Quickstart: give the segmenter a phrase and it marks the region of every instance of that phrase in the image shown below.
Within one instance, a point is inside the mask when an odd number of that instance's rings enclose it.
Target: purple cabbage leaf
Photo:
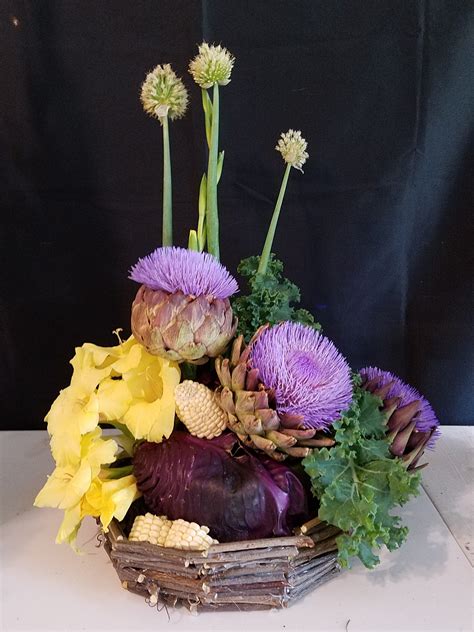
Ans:
[[[137,448],[134,458],[134,474],[147,506],[155,515],[165,515],[171,519],[183,519],[208,526],[212,536],[222,542],[290,535],[294,528],[308,519],[307,493],[301,480],[288,466],[242,449],[234,456],[232,452],[238,445],[235,435],[229,432],[213,440],[200,439],[185,432],[175,431],[169,439],[160,443],[143,443]]]

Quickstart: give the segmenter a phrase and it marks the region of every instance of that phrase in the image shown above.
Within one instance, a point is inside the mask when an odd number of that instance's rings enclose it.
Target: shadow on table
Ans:
[[[427,497],[423,494],[420,498],[414,499],[403,512],[403,521],[409,528],[407,539],[398,551],[386,554],[380,565],[373,570],[368,572],[368,578],[370,582],[383,585],[389,583],[403,581],[409,576],[423,578],[429,578],[434,574],[442,572],[442,568],[446,565],[448,559],[447,546],[451,534],[439,516]]]

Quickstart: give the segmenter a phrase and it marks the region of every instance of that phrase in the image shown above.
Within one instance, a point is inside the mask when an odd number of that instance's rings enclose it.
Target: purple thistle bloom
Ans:
[[[217,259],[208,253],[202,253],[178,247],[161,247],[141,259],[131,268],[129,278],[154,290],[162,290],[171,294],[180,291],[187,295],[198,296],[210,296],[220,299],[226,299],[238,291],[237,281]]]
[[[374,367],[365,367],[359,371],[364,382],[373,381],[373,389],[379,389],[391,383],[390,389],[383,399],[399,398],[400,402],[396,408],[402,407],[418,400],[421,404],[420,408],[413,419],[416,423],[416,429],[421,432],[428,432],[438,427],[439,422],[433,409],[427,400],[421,395],[417,389],[405,383],[399,378],[390,372]],[[440,434],[439,430],[436,429],[426,447],[432,448]]]
[[[253,343],[250,353],[250,364],[259,370],[259,377],[265,386],[274,390],[278,412],[294,414],[303,416],[305,425],[315,428],[327,428],[351,402],[353,392],[349,365],[332,342],[313,328],[292,322],[285,322],[265,330]]]

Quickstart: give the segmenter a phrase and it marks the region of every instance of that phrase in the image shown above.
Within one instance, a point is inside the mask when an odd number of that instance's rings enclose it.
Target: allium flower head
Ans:
[[[402,381],[402,380],[390,372],[374,367],[365,367],[359,372],[364,382],[373,381],[374,388],[380,388],[391,383],[391,387],[384,399],[398,398],[400,401],[398,407],[403,407],[415,401],[420,401],[421,405],[419,410],[414,417],[414,421],[416,421],[416,429],[421,432],[426,432],[438,427],[439,422],[433,409],[427,400],[420,394],[418,390]],[[436,430],[427,446],[432,448],[439,435],[439,432]]]
[[[310,155],[306,152],[307,146],[307,142],[302,136],[300,131],[296,131],[291,129],[287,133],[282,133],[275,148],[279,152],[280,152],[285,162],[293,167],[302,171],[302,167]]]
[[[169,64],[156,66],[146,77],[141,89],[141,102],[146,113],[159,119],[167,115],[173,120],[183,116],[186,110],[188,102],[188,93],[181,79],[177,77]]]
[[[154,290],[162,290],[169,293],[180,291],[187,295],[196,296],[211,296],[215,298],[225,299],[236,293],[238,289],[238,285],[235,279],[219,261],[211,255],[176,247],[161,247],[138,261],[131,269],[129,278]]]
[[[332,342],[313,328],[294,322],[285,322],[265,330],[252,345],[249,358],[251,366],[259,369],[259,377],[266,387],[274,389],[278,412],[303,415],[305,425],[315,428],[325,428],[338,418],[340,412],[348,407],[352,398],[352,385],[349,365]]]
[[[202,88],[207,89],[215,84],[226,85],[230,82],[230,78],[235,59],[226,48],[217,45],[210,45],[204,42],[199,47],[197,56],[189,63],[189,71],[193,77],[194,81]]]

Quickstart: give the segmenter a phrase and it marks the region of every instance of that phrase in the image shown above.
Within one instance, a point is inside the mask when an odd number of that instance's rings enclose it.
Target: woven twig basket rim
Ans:
[[[167,548],[144,542],[129,542],[119,522],[113,520],[105,536],[105,546],[124,588],[132,592],[143,595],[152,606],[161,603],[172,606],[183,604],[192,611],[220,609],[230,609],[249,610],[287,606],[339,572],[335,539],[341,531],[315,518],[298,529],[295,535],[215,544],[205,551],[186,551]]]

